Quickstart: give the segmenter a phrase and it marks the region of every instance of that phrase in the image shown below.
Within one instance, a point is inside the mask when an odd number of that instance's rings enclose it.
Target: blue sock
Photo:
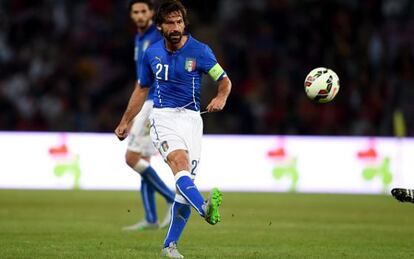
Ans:
[[[157,220],[156,208],[155,203],[155,191],[149,183],[144,179],[142,179],[141,182],[141,195],[142,201],[144,208],[146,221],[150,223],[155,223]]]
[[[150,166],[149,165],[141,174],[142,178],[143,178],[157,191],[166,199],[168,203],[173,203],[174,201],[175,193],[168,188],[168,187],[157,174],[154,169]]]
[[[151,213],[153,216],[154,214],[155,221],[156,223],[157,219],[157,212],[156,203],[155,190],[152,186],[148,184],[148,192],[149,202]]]
[[[176,186],[181,195],[193,206],[202,217],[204,217],[205,213],[203,208],[204,200],[203,196],[201,194],[190,177],[190,173],[187,171],[181,171],[176,174],[175,179],[176,177]]]
[[[168,245],[172,242],[173,242],[177,243],[189,218],[191,213],[191,209],[190,205],[180,203],[176,201],[173,203],[172,212],[172,220],[169,227],[166,237],[164,241],[164,247],[170,246]]]

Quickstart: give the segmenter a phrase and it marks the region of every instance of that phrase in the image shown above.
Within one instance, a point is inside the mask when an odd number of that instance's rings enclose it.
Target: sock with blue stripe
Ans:
[[[204,202],[204,198],[203,197],[194,183],[189,172],[184,170],[179,172],[175,175],[176,182],[176,186],[180,194],[189,202],[192,207],[194,207],[201,216],[204,217],[205,213],[203,206]]]
[[[164,241],[164,247],[168,247],[171,242],[177,243],[189,218],[191,213],[191,209],[190,205],[181,203],[176,201],[173,203],[172,212],[172,220],[169,227],[166,237]]]
[[[142,179],[141,182],[141,195],[142,201],[144,208],[146,221],[150,223],[154,223],[157,221],[157,217],[155,199],[155,191],[151,185],[144,179]]]

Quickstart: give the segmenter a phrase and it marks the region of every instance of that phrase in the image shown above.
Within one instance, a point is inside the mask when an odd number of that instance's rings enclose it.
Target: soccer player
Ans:
[[[392,189],[391,193],[394,198],[401,202],[409,202],[414,203],[414,191],[413,189],[395,188],[393,189]]]
[[[125,230],[140,230],[160,228],[168,226],[171,220],[171,207],[174,201],[174,192],[169,189],[150,165],[150,158],[156,151],[149,135],[149,121],[148,117],[152,109],[153,103],[152,97],[153,95],[153,87],[151,87],[147,98],[139,114],[134,118],[130,132],[131,132],[125,157],[127,165],[141,175],[141,197],[145,213],[145,219],[133,225],[122,228]],[[139,72],[144,52],[153,43],[162,39],[161,35],[157,30],[152,19],[154,14],[152,0],[131,0],[129,4],[130,17],[137,27],[137,33],[135,39],[135,53],[134,58],[136,63],[137,79],[139,76]],[[155,199],[155,191],[159,192],[165,199],[167,203],[167,213],[163,221],[159,224],[157,218]]]
[[[191,212],[191,206],[209,223],[213,225],[220,221],[219,207],[221,203],[222,195],[216,187],[212,189],[208,198],[204,199],[193,181],[195,177],[200,160],[202,133],[203,124],[200,114],[200,97],[201,77],[203,73],[209,74],[212,79],[218,82],[218,90],[216,95],[207,106],[207,112],[221,111],[224,107],[231,90],[231,81],[217,61],[211,49],[205,44],[198,41],[185,31],[187,24],[187,12],[184,6],[178,0],[167,0],[160,4],[155,20],[157,28],[162,33],[164,40],[151,45],[145,52],[140,72],[138,84],[131,95],[128,105],[114,133],[121,139],[127,137],[128,125],[136,113],[140,111],[148,94],[149,88],[155,81],[154,106],[153,111],[150,116],[151,124],[150,134],[154,143],[174,174],[176,182],[176,190],[175,201],[172,208],[173,217],[166,236],[161,255],[176,258],[184,258],[177,250],[177,243],[188,220]]]

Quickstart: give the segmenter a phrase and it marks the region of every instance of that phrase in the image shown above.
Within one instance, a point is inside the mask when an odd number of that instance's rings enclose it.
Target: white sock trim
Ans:
[[[190,172],[185,170],[181,170],[183,171],[179,171],[174,177],[175,177],[175,181],[176,181],[182,177],[184,176],[188,176],[191,180],[192,179],[191,176]]]
[[[142,173],[150,166],[149,162],[147,162],[147,161],[143,159],[139,159],[139,160],[135,166],[133,168],[135,171],[141,174]]]
[[[175,197],[175,199],[174,200],[179,203],[183,204],[190,205],[186,199],[180,194],[176,194]]]

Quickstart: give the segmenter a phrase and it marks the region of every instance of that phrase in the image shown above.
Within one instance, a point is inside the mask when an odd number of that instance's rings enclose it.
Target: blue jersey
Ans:
[[[208,74],[216,81],[221,80],[225,75],[225,73],[218,63],[211,49],[205,44],[200,42],[188,35],[188,39],[182,48],[175,52],[171,52],[166,49],[164,40],[151,45],[145,52],[139,78],[139,84],[144,87],[149,87],[154,85],[154,108],[175,108],[180,107],[196,111],[200,111],[200,91],[202,74]]]
[[[161,40],[162,38],[161,34],[158,32],[155,25],[152,25],[142,34],[137,33],[135,37],[135,41],[134,58],[136,65],[136,74],[137,80],[139,77],[139,73],[143,58],[145,52],[150,45],[156,42]],[[154,89],[152,86],[148,95],[147,99],[152,99]]]

